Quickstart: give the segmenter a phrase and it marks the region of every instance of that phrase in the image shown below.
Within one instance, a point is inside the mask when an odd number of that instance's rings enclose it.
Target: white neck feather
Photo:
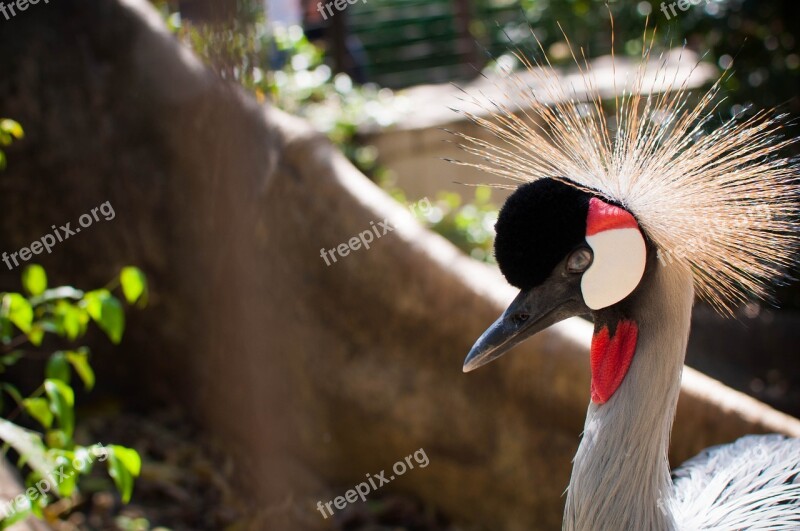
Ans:
[[[627,376],[612,398],[604,405],[590,404],[582,440],[575,458],[566,504],[563,529],[573,531],[606,529],[675,530],[675,523],[669,511],[672,488],[667,457],[669,438],[681,383],[681,376],[688,337],[693,299],[692,275],[677,264],[664,265],[656,264],[642,282],[634,296],[631,316],[639,325],[638,344]]]

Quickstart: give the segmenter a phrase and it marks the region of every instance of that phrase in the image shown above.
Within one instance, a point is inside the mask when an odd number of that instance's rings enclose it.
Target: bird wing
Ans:
[[[703,531],[708,530],[768,530],[772,531],[800,529],[800,440],[777,435],[745,436],[733,443],[708,448],[673,471],[673,512],[680,529]]]

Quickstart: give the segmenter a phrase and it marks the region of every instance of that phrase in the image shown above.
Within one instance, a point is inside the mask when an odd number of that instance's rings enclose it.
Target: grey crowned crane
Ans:
[[[670,473],[667,450],[680,387],[693,303],[696,292],[725,315],[750,296],[769,297],[768,283],[782,277],[795,258],[798,247],[798,167],[779,153],[790,141],[780,140],[780,118],[764,112],[711,127],[720,81],[694,103],[684,85],[669,79],[663,60],[653,61],[648,47],[632,85],[618,99],[610,118],[604,114],[597,80],[586,62],[579,63],[581,89],[567,93],[549,65],[530,64],[520,55],[539,88],[533,91],[511,72],[506,76],[527,110],[515,114],[515,103],[472,100],[489,114],[464,113],[497,138],[498,142],[462,135],[462,146],[483,162],[461,162],[507,179],[501,186],[515,189],[497,216],[495,258],[508,282],[521,290],[509,307],[477,341],[464,362],[465,373],[484,365],[548,326],[575,315],[592,315],[595,329],[589,356],[591,371],[590,402],[566,497],[563,526],[567,530],[800,530],[800,440],[776,435],[750,436],[707,450]],[[663,90],[665,78],[676,90]]]

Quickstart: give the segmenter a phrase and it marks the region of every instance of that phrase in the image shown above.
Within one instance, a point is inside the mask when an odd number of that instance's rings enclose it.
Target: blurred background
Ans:
[[[566,76],[576,70],[571,50],[581,50],[602,73],[614,39],[618,60],[639,59],[646,44],[674,60],[674,69],[697,67],[689,83],[699,96],[723,75],[721,98],[710,126],[766,108],[784,116],[787,137],[796,137],[800,103],[800,5],[788,0],[709,0],[685,2],[571,0],[192,0],[90,3],[65,0],[58,5],[35,5],[0,20],[0,208],[3,218],[2,250],[12,252],[108,200],[118,214],[38,260],[43,266],[0,268],[3,409],[5,450],[29,487],[42,479],[46,463],[68,462],[77,478],[25,509],[6,512],[6,523],[27,518],[55,529],[397,529],[418,530],[515,529],[538,521],[541,529],[557,528],[560,482],[551,499],[497,504],[508,520],[486,521],[493,509],[463,509],[486,501],[471,495],[448,504],[436,501],[465,478],[453,470],[482,461],[481,441],[445,446],[465,435],[452,427],[433,437],[448,412],[385,397],[414,397],[430,384],[454,412],[459,408],[459,363],[475,333],[459,330],[459,313],[445,301],[461,300],[468,312],[479,295],[453,300],[449,276],[433,289],[423,257],[403,258],[401,248],[324,268],[316,248],[330,248],[354,233],[338,226],[365,227],[376,211],[408,210],[422,226],[450,241],[481,271],[495,269],[492,250],[494,220],[507,192],[478,185],[495,179],[442,161],[460,155],[446,129],[470,133],[471,124],[455,111],[463,91],[493,94],[508,69],[524,71],[517,55],[549,61]],[[776,285],[773,303],[751,302],[725,320],[701,303],[696,308],[686,364],[790,416],[800,416],[800,283]],[[431,470],[443,465],[453,482],[426,477],[385,491],[329,520],[318,517],[298,492],[338,494],[359,478],[406,455],[394,450],[409,440],[408,454],[430,437]],[[378,367],[366,363],[353,370],[313,357],[334,347],[348,363],[362,355],[393,365],[392,342],[414,351],[413,335],[430,324],[440,331],[423,334],[453,372],[424,384],[399,368],[380,382],[405,382],[390,393],[352,383]],[[297,167],[328,175],[325,137],[355,168],[396,201],[394,207],[370,191],[349,203],[332,184],[310,182]],[[290,494],[263,478],[265,495],[241,486],[242,468],[264,477],[301,478]],[[285,430],[300,440],[302,466],[265,464],[252,452],[266,438],[264,453],[280,462],[294,438],[277,434]],[[113,444],[106,473],[74,465],[76,458]],[[582,411],[567,409],[564,441],[577,441]],[[140,27],[160,28],[168,40],[144,47]],[[523,396],[537,398],[555,418],[560,403],[523,386]],[[502,402],[505,379],[473,387]],[[282,318],[314,330],[310,340],[287,333]],[[410,425],[387,429],[379,420],[391,413]],[[293,149],[293,131],[321,152]],[[392,328],[363,332],[384,315]],[[344,407],[363,408],[361,416],[339,418]],[[304,120],[303,126],[274,114],[275,108]],[[512,514],[534,506],[532,521]],[[278,524],[263,515],[293,514]],[[281,283],[308,291],[280,292]],[[448,333],[464,340],[443,346]],[[225,379],[233,364],[241,379]]]

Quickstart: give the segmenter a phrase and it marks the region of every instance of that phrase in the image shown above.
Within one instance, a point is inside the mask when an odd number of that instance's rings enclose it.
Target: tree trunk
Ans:
[[[459,521],[494,530],[552,529],[559,527],[563,496],[588,401],[588,325],[573,319],[523,344],[514,355],[475,374],[461,374],[461,362],[472,343],[514,295],[496,272],[461,255],[452,245],[417,225],[408,213],[354,169],[321,135],[299,120],[261,105],[238,88],[218,81],[165,31],[156,13],[142,0],[64,0],[32,8],[0,32],[0,114],[22,122],[28,138],[8,150],[9,170],[0,176],[0,245],[14,251],[101,204],[110,200],[117,217],[85,229],[38,258],[58,284],[101,285],[124,264],[136,264],[147,272],[152,288],[151,306],[131,314],[121,352],[110,352],[97,340],[94,357],[105,362],[98,377],[128,395],[182,402],[211,436],[223,441],[235,458],[242,478],[238,486],[255,507],[253,529],[290,530],[327,528],[316,506],[424,447],[431,465],[406,473],[381,491],[414,493]],[[682,459],[711,444],[728,441],[747,432],[779,431],[800,435],[799,423],[688,371],[673,437],[674,458]],[[373,222],[395,229],[328,266],[319,254],[371,229]],[[0,286],[16,286],[19,271],[2,270]]]

